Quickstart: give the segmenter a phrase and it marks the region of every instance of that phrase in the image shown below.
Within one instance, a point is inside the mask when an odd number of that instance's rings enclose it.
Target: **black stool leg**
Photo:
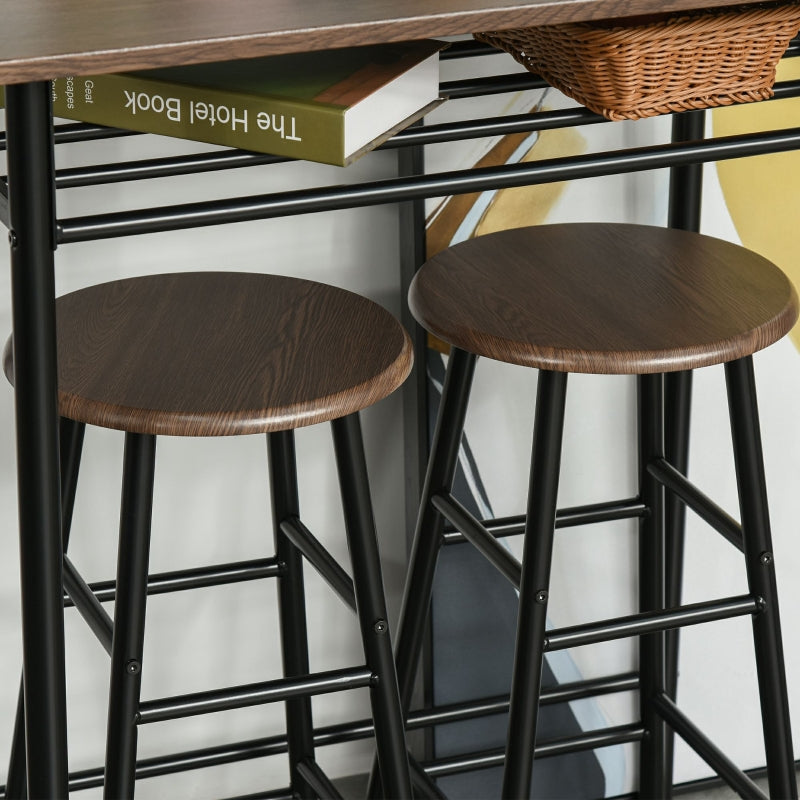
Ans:
[[[431,503],[433,496],[440,492],[450,492],[455,475],[467,408],[477,357],[457,348],[451,348],[427,469],[406,580],[397,631],[395,658],[400,695],[403,712],[407,713],[411,704],[417,669],[423,646],[437,560],[442,543],[444,519]],[[375,797],[377,777],[374,768],[370,781],[369,797]]]
[[[664,380],[662,374],[638,376],[640,493],[643,503],[650,511],[640,522],[639,555],[639,607],[641,612],[663,610],[665,597],[664,520],[665,507],[663,486],[647,471],[647,465],[664,454]],[[640,636],[639,640],[640,712],[643,726],[646,732],[640,748],[640,783],[639,796],[645,798],[664,798],[670,790],[666,759],[666,725],[651,701],[664,691],[665,671],[665,632],[658,632]]]
[[[665,375],[665,459],[685,476],[688,471],[692,384],[693,374],[690,370]],[[670,492],[665,499],[665,601],[667,609],[680,606],[682,596],[683,567],[685,532],[686,506],[677,496]],[[674,700],[677,696],[680,628],[665,632],[665,689],[667,696]],[[668,796],[672,793],[674,753],[674,734],[669,726],[666,727],[665,756]]]
[[[61,509],[63,550],[66,554],[69,539],[83,440],[86,425],[61,417],[59,432],[60,475],[61,481]],[[27,796],[27,788],[24,719],[24,693],[21,681],[20,685],[5,793],[6,800],[24,800]]]
[[[450,355],[431,450],[412,550],[397,634],[396,660],[401,699],[404,711],[408,711],[412,696],[417,666],[423,645],[437,559],[442,543],[444,519],[430,501],[438,493],[451,491],[457,465],[466,412],[477,357],[454,347]]]
[[[105,769],[104,798],[111,800],[134,797],[137,733],[136,717],[140,693],[146,605],[156,436],[126,433],[125,447],[112,654]]]
[[[371,699],[379,766],[385,798],[412,798],[403,718],[388,623],[388,618],[360,424],[358,413],[331,421],[352,568],[357,610],[367,665],[377,678],[371,689]]]
[[[753,617],[754,641],[766,752],[770,796],[777,798],[797,798],[797,790],[781,634],[774,560],[771,537],[753,365],[751,356],[725,364],[725,368],[744,543],[747,575],[750,592],[762,600],[763,609]]]
[[[279,580],[278,597],[284,677],[309,675],[309,660],[302,555],[281,530],[280,523],[290,517],[299,517],[299,505],[294,438],[293,430],[267,434],[271,496],[276,556],[286,569]],[[311,699],[306,696],[286,700],[287,737],[292,789],[296,796],[305,800],[316,797],[313,790],[297,771],[298,765],[314,758],[313,729]]]
[[[520,592],[520,602],[510,700],[510,707],[502,797],[511,800],[527,799],[530,795],[543,660],[551,558],[554,534],[566,391],[567,373],[539,371],[533,443]]]

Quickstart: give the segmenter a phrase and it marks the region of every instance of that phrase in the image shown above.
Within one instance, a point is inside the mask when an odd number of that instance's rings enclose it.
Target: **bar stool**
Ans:
[[[276,701],[285,702],[290,781],[289,797],[340,796],[316,761],[311,696],[368,686],[377,751],[386,797],[411,797],[406,750],[358,412],[390,394],[404,381],[412,365],[411,343],[401,325],[382,307],[351,292],[305,280],[271,275],[213,272],[158,275],[110,282],[68,294],[57,299],[57,320],[65,527],[68,531],[84,424],[123,430],[126,436],[114,623],[66,556],[64,564],[65,589],[112,656],[104,791],[106,799],[134,796],[138,724]],[[147,591],[164,580],[147,579],[156,438],[160,436],[224,436],[266,432],[276,557],[169,576],[174,586],[191,579],[199,586],[225,582],[250,572],[277,578],[284,678],[261,683],[140,702]],[[293,429],[326,421],[331,422],[353,579],[300,520]],[[303,558],[313,565],[357,616],[366,664],[324,672],[310,673],[303,579]],[[24,784],[24,749],[17,746],[8,786]],[[6,346],[5,373],[12,375],[11,346]]]
[[[483,766],[503,765],[503,798],[530,797],[543,655],[550,651],[638,635],[640,723],[597,735],[593,742],[640,741],[640,798],[669,797],[672,780],[665,753],[675,731],[743,796],[763,797],[757,786],[708,739],[675,704],[665,685],[665,630],[742,615],[751,615],[771,797],[797,797],[775,577],[751,355],[787,334],[798,315],[798,300],[786,275],[762,257],[734,244],[685,231],[621,224],[559,224],[499,232],[458,244],[432,257],[416,275],[408,294],[412,313],[424,328],[452,346],[422,499],[399,626],[396,653],[402,703],[408,710],[445,521],[463,535],[518,589],[520,599],[505,752],[469,755]],[[539,369],[532,458],[521,564],[492,534],[492,521],[478,520],[452,496],[452,485],[477,356]],[[639,496],[612,511],[613,503],[567,510],[556,509],[567,373],[637,374],[639,407]],[[551,556],[557,515],[561,523],[639,516],[639,612],[625,617],[546,631]],[[723,363],[725,368],[742,524],[738,524],[664,458],[664,373]],[[672,607],[665,606],[664,512],[666,491],[679,498],[743,552],[749,590],[747,595]]]

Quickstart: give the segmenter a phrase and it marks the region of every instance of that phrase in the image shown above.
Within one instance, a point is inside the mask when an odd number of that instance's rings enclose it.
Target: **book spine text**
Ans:
[[[61,78],[53,81],[53,114],[58,117],[199,141],[265,153],[337,164],[344,163],[342,114],[336,107],[306,104],[301,102],[167,82],[129,74]]]

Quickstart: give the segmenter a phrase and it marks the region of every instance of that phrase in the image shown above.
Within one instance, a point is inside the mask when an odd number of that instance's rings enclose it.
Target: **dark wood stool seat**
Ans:
[[[626,742],[639,742],[639,798],[671,797],[673,737],[676,732],[743,797],[766,797],[747,775],[736,767],[677,705],[679,628],[748,614],[751,618],[770,797],[797,798],[797,791],[773,549],[767,504],[752,354],[786,335],[798,317],[798,301],[790,282],[776,266],[742,247],[690,232],[624,224],[562,224],[503,231],[455,245],[430,258],[415,276],[408,295],[412,312],[425,329],[451,345],[417,523],[399,625],[396,664],[404,710],[410,707],[420,654],[427,636],[428,613],[439,551],[451,538],[447,523],[511,584],[519,596],[504,753],[488,750],[445,758],[443,771],[494,766],[502,767],[502,786],[490,794],[512,800],[531,798],[534,757]],[[525,514],[499,519],[478,519],[469,507],[473,498],[456,496],[466,482],[457,473],[469,395],[480,356],[538,369],[532,453]],[[636,374],[638,401],[638,493],[632,498],[557,509],[557,499],[569,372]],[[636,614],[558,628],[547,625],[553,546],[570,546],[556,537],[556,528],[634,518],[639,520]],[[741,522],[736,521],[687,478],[691,369],[724,363]],[[682,604],[683,518],[688,507],[742,554],[748,594]],[[609,692],[634,691],[639,697],[636,723],[583,732],[574,738],[537,739],[540,703]],[[542,691],[545,652],[638,636],[639,674],[595,677]],[[515,533],[524,536],[521,562],[496,537]],[[741,654],[709,658],[702,671],[711,678],[715,664],[724,673]],[[581,595],[591,620],[593,597]]]
[[[371,405],[394,391],[407,377],[412,361],[409,337],[389,312],[365,298],[338,288],[295,278],[261,274],[208,272],[159,275],[110,282],[67,294],[56,301],[59,368],[59,405],[61,416],[80,422],[137,433],[188,436],[213,436],[274,431],[309,425],[341,417]]]
[[[690,369],[729,361],[758,351],[784,336],[797,318],[797,298],[789,279],[769,261],[753,252],[725,241],[678,230],[623,224],[562,224],[518,229],[484,236],[454,246],[432,257],[412,283],[409,299],[413,314],[427,330],[447,342],[475,354],[520,365],[567,372],[640,374]]]
[[[122,499],[113,620],[64,552],[64,589],[111,657],[105,766],[92,773],[108,800],[133,798],[137,773],[137,731],[139,725],[270,702],[284,702],[287,732],[262,752],[248,744],[245,758],[287,753],[288,785],[262,794],[277,797],[341,797],[317,760],[312,698],[318,694],[363,688],[369,691],[383,797],[411,798],[411,781],[366,464],[358,412],[387,396],[401,385],[413,365],[410,340],[400,323],[379,305],[351,292],[311,281],[263,274],[202,272],[147,276],[105,283],[61,296],[56,303],[61,431],[63,544],[67,547],[85,424],[125,431]],[[148,575],[156,444],[157,436],[219,436],[265,432],[274,547],[253,560],[174,571],[160,576]],[[176,591],[267,578],[276,579],[283,677],[262,682],[140,702],[147,595],[153,590]],[[293,429],[321,422],[330,422],[351,570],[346,570],[302,522]],[[312,671],[308,642],[317,633],[306,625],[304,569],[312,566],[355,614],[364,655],[354,667]],[[167,773],[240,761],[241,753],[231,744],[222,756],[215,747],[163,755],[159,758]],[[25,757],[21,709],[15,730],[8,784],[16,788],[8,798],[25,795]],[[13,343],[10,339],[4,357],[5,373],[13,380]]]

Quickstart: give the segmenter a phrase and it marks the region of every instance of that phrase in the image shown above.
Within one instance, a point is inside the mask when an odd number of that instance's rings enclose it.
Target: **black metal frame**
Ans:
[[[513,117],[415,128],[404,131],[383,147],[399,148],[400,178],[359,186],[328,187],[229,201],[118,213],[71,220],[56,219],[54,189],[276,162],[282,159],[239,152],[229,152],[56,172],[53,167],[53,144],[132,134],[126,131],[74,124],[52,127],[47,83],[33,83],[6,87],[7,134],[0,147],[8,149],[8,179],[0,179],[0,221],[10,228],[16,358],[23,366],[15,384],[22,571],[23,649],[25,684],[36,688],[27,711],[32,797],[64,796],[69,787],[94,778],[67,776],[61,580],[62,569],[58,490],[58,443],[56,429],[53,252],[57,244],[189,227],[399,201],[410,245],[402,263],[404,286],[423,257],[421,199],[432,196],[665,167],[673,170],[670,225],[695,229],[699,220],[699,191],[702,162],[793,149],[800,145],[800,129],[700,141],[699,114],[676,115],[672,144],[510,167],[423,176],[421,152],[422,144],[521,131],[600,123],[603,119],[582,108]],[[685,474],[690,378],[677,386],[667,377],[667,458]],[[275,563],[255,562],[210,572],[150,577],[148,592],[254,578],[281,570]],[[406,384],[406,419],[415,420],[416,446],[409,448],[409,509],[418,495],[425,447],[425,396],[418,377]],[[667,501],[666,518],[668,606],[679,599],[683,504]],[[535,76],[514,75],[444,84],[443,90],[451,99],[546,85]],[[678,637],[667,636],[666,694],[673,696]],[[452,45],[442,57],[455,58],[494,52],[484,45],[464,42]],[[9,797],[25,795],[25,778],[10,770],[6,792]],[[776,99],[800,94],[800,81],[776,85]],[[497,535],[511,534],[520,520],[507,525],[502,521],[486,523]],[[89,587],[102,601],[113,598],[113,584]],[[560,511],[556,524],[580,524],[577,518]],[[414,331],[415,351],[422,356],[425,337]],[[588,510],[614,519],[616,503],[610,509]],[[444,537],[449,541],[461,536],[446,527]],[[795,40],[786,55],[795,55],[800,46]],[[109,627],[94,610],[99,627]],[[632,505],[626,516],[642,514]],[[181,761],[167,755],[165,764]],[[63,568],[69,582],[71,568]]]

